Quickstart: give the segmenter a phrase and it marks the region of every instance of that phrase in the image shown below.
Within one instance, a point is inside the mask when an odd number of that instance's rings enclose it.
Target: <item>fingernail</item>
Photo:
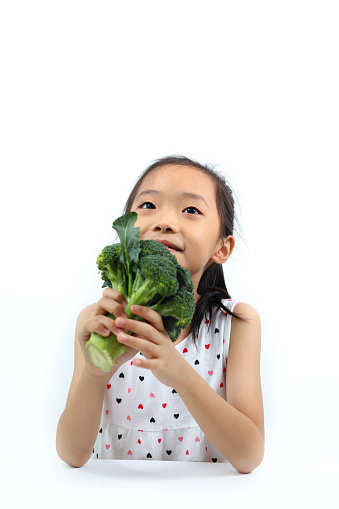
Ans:
[[[124,318],[120,317],[117,320],[118,324],[116,325],[121,326],[122,326],[122,327],[126,325],[126,320]]]
[[[119,341],[122,342],[126,342],[128,338],[127,337],[124,333],[120,333],[122,334],[119,334]]]

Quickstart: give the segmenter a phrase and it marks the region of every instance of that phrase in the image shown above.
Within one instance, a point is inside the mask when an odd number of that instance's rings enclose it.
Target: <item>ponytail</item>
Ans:
[[[190,334],[192,334],[193,341],[196,342],[199,332],[201,324],[207,320],[210,324],[213,311],[216,308],[220,308],[232,316],[243,321],[243,319],[229,309],[222,301],[232,299],[226,287],[222,265],[214,263],[206,269],[202,276],[198,286],[197,292],[200,296],[197,302],[195,311],[190,328]]]

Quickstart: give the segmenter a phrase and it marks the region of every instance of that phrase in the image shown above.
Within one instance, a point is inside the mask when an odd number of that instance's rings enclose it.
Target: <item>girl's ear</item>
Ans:
[[[212,261],[218,264],[222,264],[226,262],[231,255],[233,251],[235,245],[235,241],[234,237],[230,235],[230,236],[223,238],[223,242],[215,253],[211,258]]]

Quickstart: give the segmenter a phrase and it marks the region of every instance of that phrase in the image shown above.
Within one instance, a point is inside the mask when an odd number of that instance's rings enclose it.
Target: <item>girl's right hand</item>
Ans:
[[[99,377],[111,378],[114,373],[121,365],[130,360],[137,354],[137,350],[127,347],[125,352],[117,359],[113,369],[108,373],[103,372],[93,365],[89,357],[85,346],[90,337],[92,332],[100,334],[104,337],[108,337],[112,333],[116,335],[123,331],[117,327],[114,320],[108,317],[107,313],[113,314],[116,318],[121,317],[127,318],[124,312],[127,303],[123,295],[119,292],[110,288],[105,288],[102,297],[95,305],[91,306],[91,313],[85,310],[79,316],[77,331],[77,338],[80,344],[85,360],[85,368],[86,372],[94,376]],[[85,316],[82,315],[85,312]]]

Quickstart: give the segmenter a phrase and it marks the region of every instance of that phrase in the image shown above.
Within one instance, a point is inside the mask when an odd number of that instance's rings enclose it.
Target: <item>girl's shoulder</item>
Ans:
[[[234,305],[233,312],[237,318],[232,318],[230,337],[230,343],[238,342],[240,344],[244,347],[248,340],[252,345],[256,343],[256,347],[260,349],[261,327],[261,322],[259,312],[251,305],[244,302],[237,301]]]
[[[230,330],[231,336],[233,331],[240,331],[247,330],[252,327],[257,330],[261,328],[261,323],[258,311],[251,305],[242,301],[231,299],[225,299],[221,301],[222,305],[215,310],[214,319],[217,322],[225,321]],[[226,312],[230,310],[230,314]]]
[[[233,299],[222,299],[221,302],[222,306],[216,308],[217,314],[225,312],[224,308],[239,317],[246,321],[246,318],[252,319],[255,317],[259,317],[259,315],[255,308],[251,305],[242,301],[237,300]],[[227,313],[224,314],[227,316]]]
[[[241,319],[240,322],[243,323],[255,323],[260,325],[260,317],[258,311],[251,305],[247,303],[240,301],[235,301],[232,311]],[[235,320],[237,321],[239,322],[239,320]]]

